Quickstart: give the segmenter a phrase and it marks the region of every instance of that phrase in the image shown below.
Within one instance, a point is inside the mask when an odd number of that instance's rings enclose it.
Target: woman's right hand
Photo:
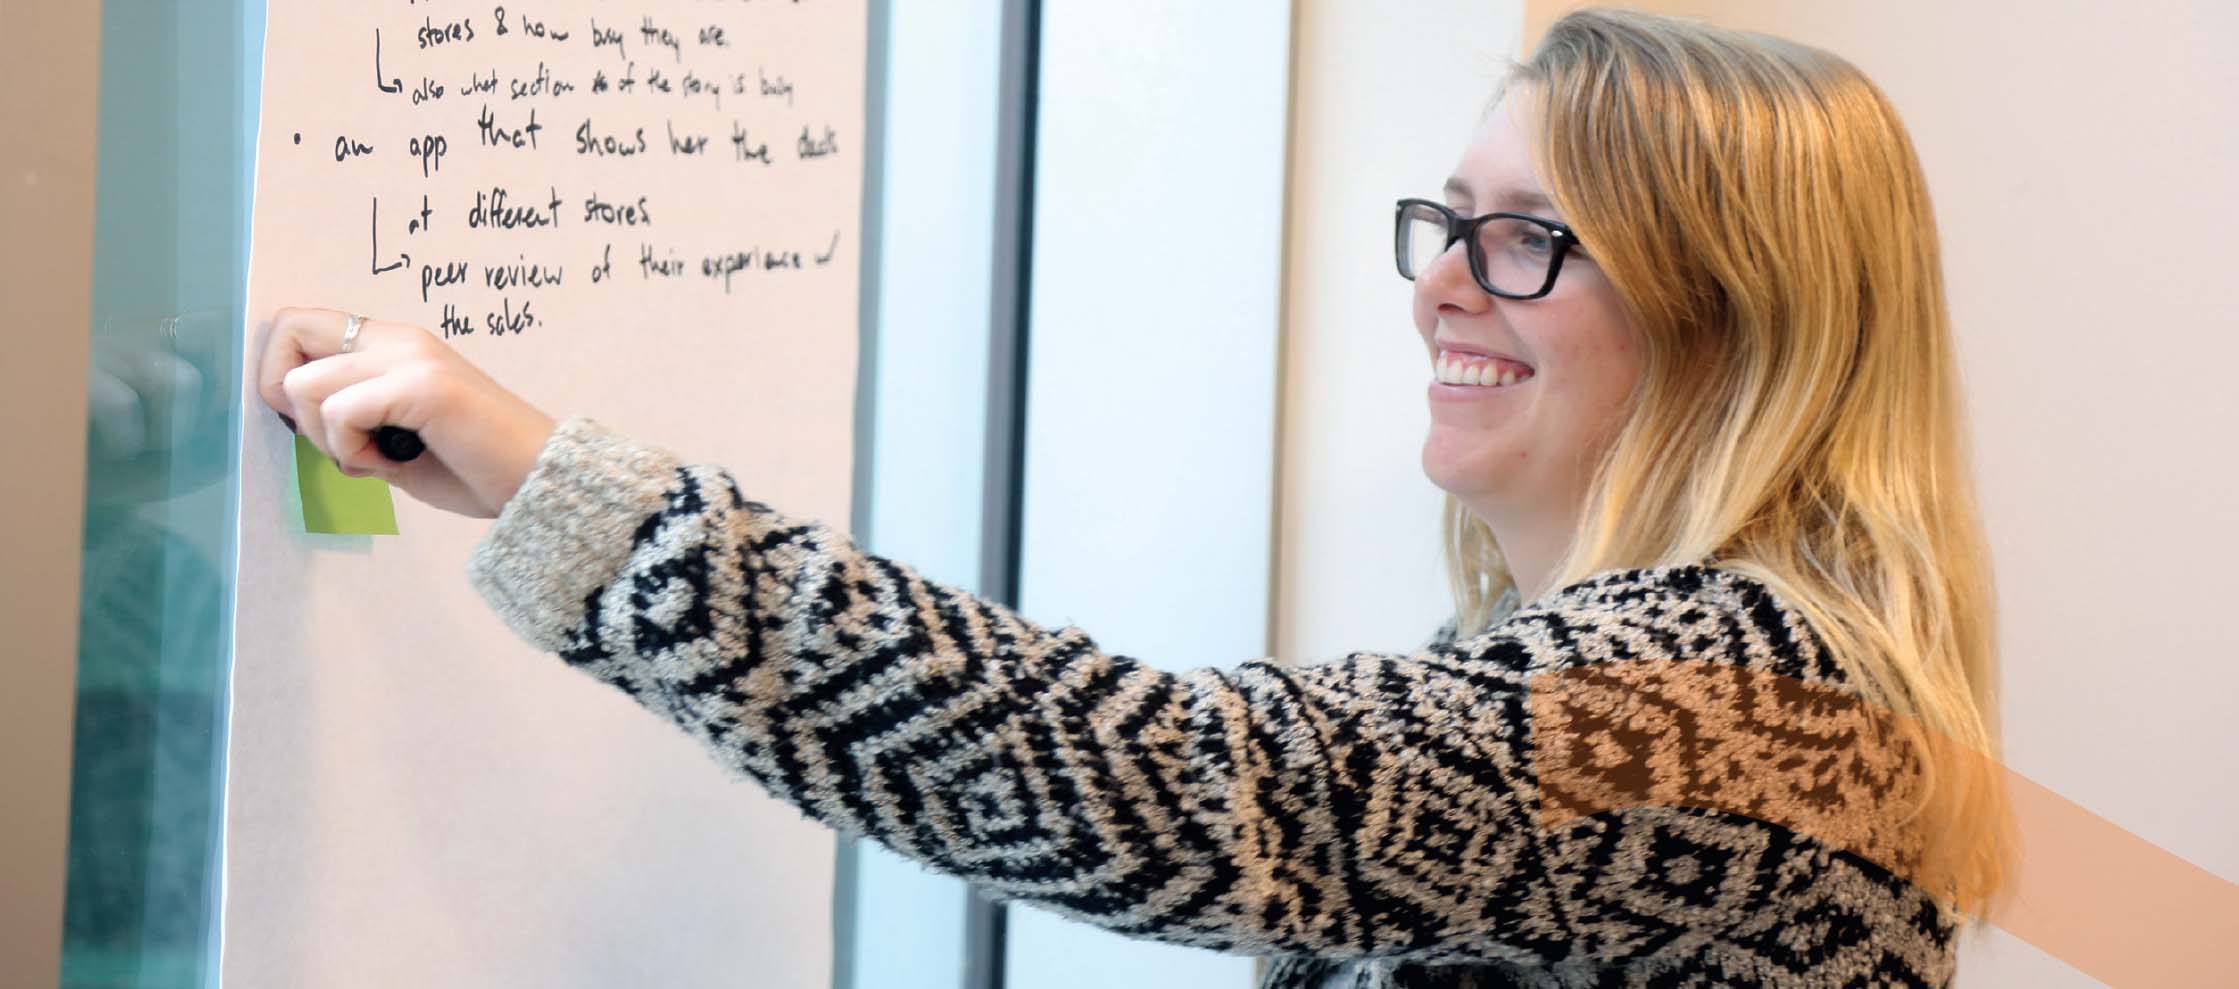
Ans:
[[[556,426],[554,420],[496,383],[433,334],[416,326],[367,319],[350,354],[339,353],[348,314],[330,309],[288,307],[277,312],[259,364],[258,389],[261,398],[351,476],[378,476],[427,504],[469,517],[494,518],[525,480]],[[373,443],[372,432],[383,425],[417,431],[427,451],[407,464],[387,460]]]

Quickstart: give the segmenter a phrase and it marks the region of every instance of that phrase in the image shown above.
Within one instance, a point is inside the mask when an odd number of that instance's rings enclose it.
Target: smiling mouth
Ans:
[[[1438,382],[1450,385],[1492,388],[1506,387],[1531,380],[1536,373],[1531,367],[1517,362],[1475,354],[1441,351],[1434,361],[1434,377]]]

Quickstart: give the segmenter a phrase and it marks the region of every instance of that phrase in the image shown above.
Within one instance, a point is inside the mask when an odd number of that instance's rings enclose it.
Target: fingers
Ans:
[[[314,434],[345,473],[357,476],[364,474],[393,475],[401,466],[386,459],[373,441],[372,432],[385,424],[417,429],[420,422],[419,408],[431,398],[430,392],[439,385],[432,376],[408,369],[362,378],[332,393],[319,404],[320,433]]]
[[[332,309],[282,308],[276,313],[259,361],[257,383],[259,395],[268,405],[284,414],[293,414],[294,408],[284,388],[284,382],[289,373],[313,358],[310,353],[332,354],[338,349],[342,323],[348,317]],[[319,352],[317,343],[327,323],[332,323],[332,344]]]
[[[259,396],[275,410],[294,416],[302,426],[303,415],[295,410],[285,384],[290,374],[303,365],[338,355],[349,314],[335,309],[288,307],[277,311],[258,366],[257,384]],[[433,341],[432,335],[416,327],[368,318],[361,326],[350,356],[393,350],[402,347],[422,347]]]
[[[328,434],[323,422],[323,404],[334,394],[352,385],[379,374],[382,369],[378,355],[352,353],[332,356],[296,366],[282,376],[280,388],[287,409],[291,409],[299,432],[332,457],[340,459],[335,449],[326,442]]]

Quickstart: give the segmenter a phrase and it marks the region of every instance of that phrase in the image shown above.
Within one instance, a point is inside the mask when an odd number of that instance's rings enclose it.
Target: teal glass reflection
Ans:
[[[232,590],[233,525],[248,208],[263,16],[257,0],[108,0],[103,7],[83,568],[62,986],[214,986],[216,975],[226,696]]]

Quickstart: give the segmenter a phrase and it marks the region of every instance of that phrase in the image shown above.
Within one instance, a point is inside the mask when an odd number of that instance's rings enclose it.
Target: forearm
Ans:
[[[1231,676],[1207,669],[1180,676],[1102,650],[1079,628],[1050,629],[854,546],[844,534],[741,498],[724,472],[693,466],[578,421],[564,425],[471,564],[474,583],[524,638],[617,687],[702,740],[721,759],[820,821],[873,838],[931,866],[1122,932],[1214,947],[1330,951],[1359,936],[1328,919],[1345,894],[1331,872],[1283,867],[1339,833],[1327,784],[1332,718],[1277,667],[1251,663]]]

